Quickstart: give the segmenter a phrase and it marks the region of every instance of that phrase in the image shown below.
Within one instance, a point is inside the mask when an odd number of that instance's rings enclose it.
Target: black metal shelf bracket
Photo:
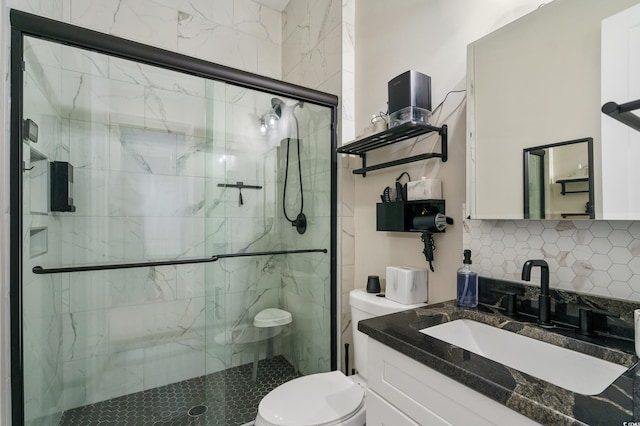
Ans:
[[[603,105],[601,109],[602,112],[636,130],[640,132],[640,116],[636,115],[632,111],[640,109],[640,99],[622,104],[618,104],[615,102],[608,102]]]
[[[442,162],[446,162],[448,158],[448,129],[446,124],[441,127],[433,126],[418,122],[408,122],[400,125],[366,137],[342,146],[337,149],[337,153],[357,155],[361,157],[362,163],[362,167],[353,171],[353,174],[358,174],[365,177],[367,172],[373,171],[432,158],[440,158]],[[427,153],[383,163],[367,166],[366,157],[366,152],[381,148],[389,145],[432,132],[436,132],[440,135],[441,141],[441,148],[440,153]]]
[[[590,216],[590,213],[561,213],[561,217],[564,218],[566,218],[572,216]]]
[[[589,178],[578,178],[574,179],[565,179],[555,181],[561,185],[561,195],[571,194],[578,193],[588,193],[591,191],[587,190],[579,190],[569,191],[566,189],[566,185],[569,184],[585,182],[585,183],[589,182]]]

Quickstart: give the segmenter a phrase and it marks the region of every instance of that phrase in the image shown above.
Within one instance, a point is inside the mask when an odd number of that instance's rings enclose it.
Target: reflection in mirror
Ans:
[[[581,139],[523,149],[523,161],[524,179],[523,183],[524,201],[524,219],[594,219],[593,150],[593,138]]]
[[[593,218],[608,220],[640,220],[640,198],[633,196],[640,173],[634,162],[640,157],[640,134],[601,112],[602,104],[611,101],[623,103],[640,98],[640,50],[633,46],[640,46],[639,14],[627,15],[640,0],[555,0],[469,45],[467,63],[467,87],[469,95],[467,107],[467,179],[469,215],[472,219],[520,220],[524,218],[522,179],[523,173],[522,152],[527,148],[589,136],[593,138],[594,160],[590,168],[595,196]],[[567,189],[572,190],[578,183],[568,183]],[[563,201],[577,197],[565,195]],[[620,86],[625,84],[629,86],[625,91]],[[566,216],[567,221],[577,216]]]
[[[545,217],[545,193],[545,174],[546,166],[545,168],[546,151],[543,149],[532,149],[524,149],[524,192],[525,196],[524,201],[524,217],[532,219],[541,219]]]

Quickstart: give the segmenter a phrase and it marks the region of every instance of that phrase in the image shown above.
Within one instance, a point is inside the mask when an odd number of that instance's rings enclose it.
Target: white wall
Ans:
[[[439,104],[450,90],[466,89],[466,50],[467,44],[538,6],[539,2],[530,0],[512,1],[499,0],[487,1],[404,0],[391,3],[383,0],[356,0],[356,111],[355,120],[356,134],[361,134],[371,115],[386,110],[387,82],[403,72],[412,69],[431,76],[433,108]],[[449,161],[444,163],[434,159],[370,173],[366,178],[355,177],[355,287],[364,287],[367,274],[385,276],[385,265],[404,265],[427,267],[422,251],[423,247],[419,234],[375,232],[375,204],[380,201],[379,195],[385,187],[393,184],[402,171],[408,170],[414,180],[424,176],[442,178],[447,215],[454,218],[455,224],[447,229],[446,233],[435,236],[435,273],[430,274],[429,295],[430,302],[451,299],[455,294],[455,271],[461,265],[463,224],[462,218],[465,195],[465,122],[464,94],[452,93],[440,113],[436,113],[432,124],[449,126]],[[373,154],[367,160],[370,164],[406,155],[440,149],[437,136],[419,138],[419,142],[407,141]]]
[[[640,172],[637,166],[637,159],[640,154],[640,133],[601,113],[602,131],[602,203],[603,217],[619,219],[636,219],[640,217],[640,201],[637,196],[637,184]],[[612,101],[622,104],[640,98],[640,87],[636,77],[639,71],[638,53],[640,12],[640,5],[636,5],[604,20],[602,24],[602,58],[601,69],[602,75],[601,98],[602,104]]]
[[[523,204],[521,184],[522,168],[522,152],[524,148],[589,137],[593,138],[596,218],[618,219],[616,215],[602,216],[603,195],[615,191],[601,191],[601,180],[600,159],[613,149],[601,151],[600,136],[600,75],[600,23],[603,18],[628,7],[638,0],[619,0],[610,2],[570,0],[558,0],[539,9],[514,23],[473,43],[469,50],[470,56],[469,71],[474,93],[469,100],[470,119],[468,132],[474,154],[474,186],[476,190],[475,206],[470,206],[472,217],[480,219],[518,219],[523,217]],[[581,10],[581,20],[574,19],[577,10]],[[501,167],[495,167],[496,158],[502,159]],[[616,159],[614,168],[620,168],[620,161]],[[504,198],[503,194],[513,194],[517,196]],[[625,214],[620,219],[634,217]]]

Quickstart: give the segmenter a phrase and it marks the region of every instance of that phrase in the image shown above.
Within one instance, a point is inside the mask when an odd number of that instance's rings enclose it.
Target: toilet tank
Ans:
[[[354,351],[354,362],[357,372],[365,379],[369,378],[366,371],[367,364],[368,336],[356,329],[359,321],[370,318],[408,310],[427,305],[423,303],[408,305],[404,305],[377,295],[372,293],[368,293],[362,289],[355,289],[350,292],[350,301]]]

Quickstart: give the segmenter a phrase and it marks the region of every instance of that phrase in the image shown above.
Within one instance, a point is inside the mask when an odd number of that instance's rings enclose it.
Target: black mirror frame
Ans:
[[[572,140],[555,143],[528,148],[523,149],[523,207],[524,219],[530,219],[529,190],[529,164],[528,159],[531,154],[537,151],[543,151],[550,148],[586,142],[588,155],[588,199],[587,208],[589,216],[588,219],[595,219],[594,188],[593,166],[594,162],[593,151],[593,138],[587,137],[585,138]],[[544,198],[541,203],[544,209]],[[543,217],[538,219],[546,219],[543,214]]]

